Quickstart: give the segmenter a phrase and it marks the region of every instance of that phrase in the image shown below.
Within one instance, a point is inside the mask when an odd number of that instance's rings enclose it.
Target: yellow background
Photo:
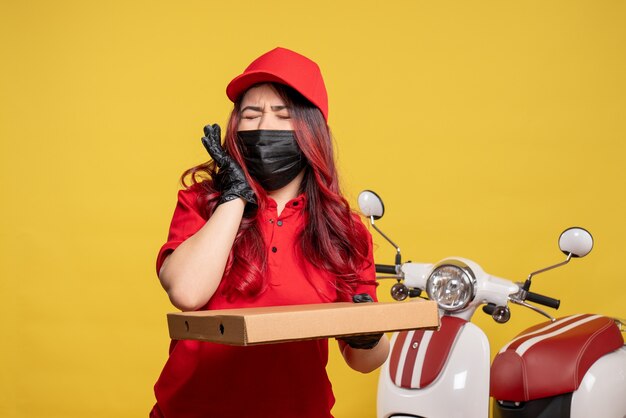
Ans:
[[[0,6],[0,168],[1,172],[0,245],[0,417],[145,417],[153,402],[152,387],[166,359],[168,344],[165,314],[173,310],[153,271],[156,252],[165,239],[182,170],[207,159],[199,140],[204,123],[225,121],[231,105],[224,94],[225,84],[254,58],[277,45],[293,49],[315,59],[323,70],[330,96],[330,124],[335,135],[343,187],[352,204],[361,189],[375,189],[385,200],[387,212],[379,224],[402,248],[405,259],[434,262],[450,254],[475,259],[489,273],[522,281],[529,272],[562,259],[555,242],[562,229],[573,224],[587,227],[597,240],[590,257],[536,278],[533,290],[563,299],[560,314],[591,311],[626,317],[624,273],[626,193],[626,3],[622,1],[317,1],[313,2],[189,1],[1,1]],[[336,418],[375,416],[376,374],[362,376],[346,368],[333,347],[329,370],[337,398]],[[511,322],[500,326],[478,312],[474,322],[484,326],[495,348],[542,317],[514,306]],[[377,236],[377,262],[392,262],[393,250]],[[388,282],[380,287],[381,300],[388,300]]]

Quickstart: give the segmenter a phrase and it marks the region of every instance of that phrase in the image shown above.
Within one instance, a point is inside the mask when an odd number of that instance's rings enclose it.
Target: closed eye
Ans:
[[[242,118],[247,119],[258,117],[262,114],[263,109],[261,107],[255,106],[247,106],[242,109],[241,108],[240,114]]]
[[[278,118],[283,119],[288,119],[292,118],[290,116],[289,107],[281,105],[282,106],[272,106],[271,108]]]
[[[259,117],[262,115],[262,111],[260,109],[258,110],[249,108],[245,108],[241,113],[241,118],[246,119],[254,119]]]

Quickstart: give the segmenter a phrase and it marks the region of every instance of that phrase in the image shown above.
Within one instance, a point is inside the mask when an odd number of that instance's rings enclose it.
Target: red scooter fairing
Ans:
[[[441,325],[439,331],[431,331],[417,330],[400,332],[396,339],[390,355],[389,371],[391,379],[397,386],[408,389],[414,389],[423,388],[431,384],[440,374],[444,366],[459,332],[467,322],[463,319],[444,315],[441,319]]]
[[[600,315],[582,314],[562,318],[554,322],[544,322],[521,333],[499,352],[492,363],[490,390],[491,396],[498,400],[521,402],[563,394],[576,390],[588,369],[601,357],[621,347],[625,342],[614,320]]]

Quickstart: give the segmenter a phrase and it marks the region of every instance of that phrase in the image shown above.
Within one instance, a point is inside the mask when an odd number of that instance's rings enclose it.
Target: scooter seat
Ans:
[[[501,349],[494,359],[491,370],[490,393],[497,400],[521,402],[572,392],[577,389],[586,372],[597,359],[621,347],[624,343],[621,333],[612,319],[600,315],[582,314],[561,318],[554,322],[545,322],[524,331]]]

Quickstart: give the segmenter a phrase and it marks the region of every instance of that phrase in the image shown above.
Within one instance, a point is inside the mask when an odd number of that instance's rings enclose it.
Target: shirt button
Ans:
[[[281,220],[277,221],[277,225],[280,226],[284,225],[283,224],[283,222],[284,221]]]
[[[278,252],[277,251],[277,247],[272,247],[271,251],[274,253]]]
[[[273,219],[269,219],[269,222],[273,224],[274,222],[274,220]]]

